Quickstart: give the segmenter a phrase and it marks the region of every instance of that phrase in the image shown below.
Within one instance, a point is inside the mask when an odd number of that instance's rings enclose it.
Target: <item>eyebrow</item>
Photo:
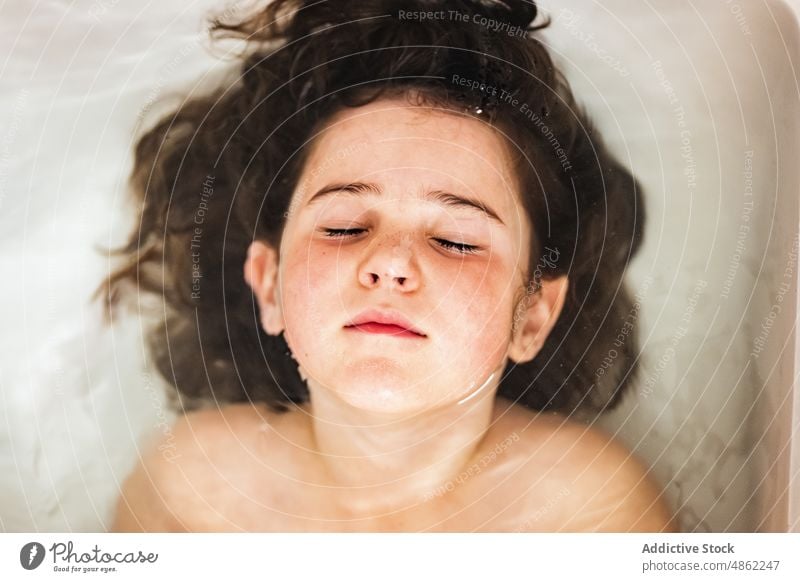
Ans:
[[[428,191],[423,197],[426,200],[436,202],[444,206],[457,207],[463,207],[482,214],[504,226],[505,224],[494,210],[480,201],[469,197],[440,190]],[[310,198],[306,204],[308,206],[335,192],[344,192],[360,196],[379,196],[383,193],[381,188],[377,183],[351,182],[349,183],[333,183],[325,186],[319,190]]]

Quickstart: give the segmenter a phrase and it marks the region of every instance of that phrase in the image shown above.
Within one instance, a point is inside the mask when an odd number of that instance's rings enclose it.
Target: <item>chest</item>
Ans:
[[[550,532],[559,530],[559,517],[569,500],[570,490],[566,484],[551,480],[531,486],[531,482],[523,477],[503,481],[477,477],[468,486],[464,483],[454,483],[454,487],[445,486],[439,491],[432,491],[423,502],[388,510],[354,514],[341,509],[340,496],[359,495],[357,491],[338,491],[337,496],[311,482],[300,482],[280,476],[266,478],[262,475],[260,479],[227,479],[212,487],[198,488],[202,492],[194,505],[198,511],[187,520],[186,526],[190,531],[317,532],[516,532],[536,531]]]

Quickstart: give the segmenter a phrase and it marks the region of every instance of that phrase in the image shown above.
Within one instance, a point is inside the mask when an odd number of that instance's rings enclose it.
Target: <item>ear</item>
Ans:
[[[244,268],[244,279],[252,289],[258,303],[262,327],[269,335],[279,335],[284,329],[278,280],[278,254],[273,247],[260,241],[255,241],[249,246]]]
[[[512,338],[508,351],[508,355],[514,362],[521,364],[532,360],[538,353],[555,325],[563,307],[568,287],[568,279],[565,274],[557,278],[542,281],[540,289],[535,294],[527,294],[521,301],[515,311],[514,322],[512,326]]]

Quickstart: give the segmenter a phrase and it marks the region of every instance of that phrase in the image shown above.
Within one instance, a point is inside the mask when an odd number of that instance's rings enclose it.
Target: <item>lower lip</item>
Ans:
[[[347,329],[375,334],[385,334],[399,337],[422,338],[425,337],[397,325],[387,324],[382,324],[374,322],[367,322],[369,323],[360,324],[353,326],[347,326]]]

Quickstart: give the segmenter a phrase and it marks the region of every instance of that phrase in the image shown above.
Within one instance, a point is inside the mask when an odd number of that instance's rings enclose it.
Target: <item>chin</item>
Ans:
[[[387,391],[383,391],[383,393],[373,391],[371,394],[360,393],[356,394],[351,393],[343,395],[343,399],[354,408],[368,413],[391,416],[408,416],[425,410],[426,406],[413,399],[405,398],[401,395]]]
[[[427,408],[430,404],[421,399],[415,382],[406,382],[395,380],[381,379],[374,377],[370,379],[366,378],[362,381],[349,380],[345,383],[345,387],[336,391],[339,397],[353,407],[366,412],[391,415],[398,415],[411,414]]]
[[[406,377],[408,375],[388,372],[363,371],[355,374],[350,371],[342,377],[339,384],[340,388],[334,390],[338,397],[357,409],[373,413],[391,415],[404,415],[422,411],[435,405],[435,403],[428,401],[418,388],[426,383],[423,379]],[[427,394],[428,400],[432,395]]]

